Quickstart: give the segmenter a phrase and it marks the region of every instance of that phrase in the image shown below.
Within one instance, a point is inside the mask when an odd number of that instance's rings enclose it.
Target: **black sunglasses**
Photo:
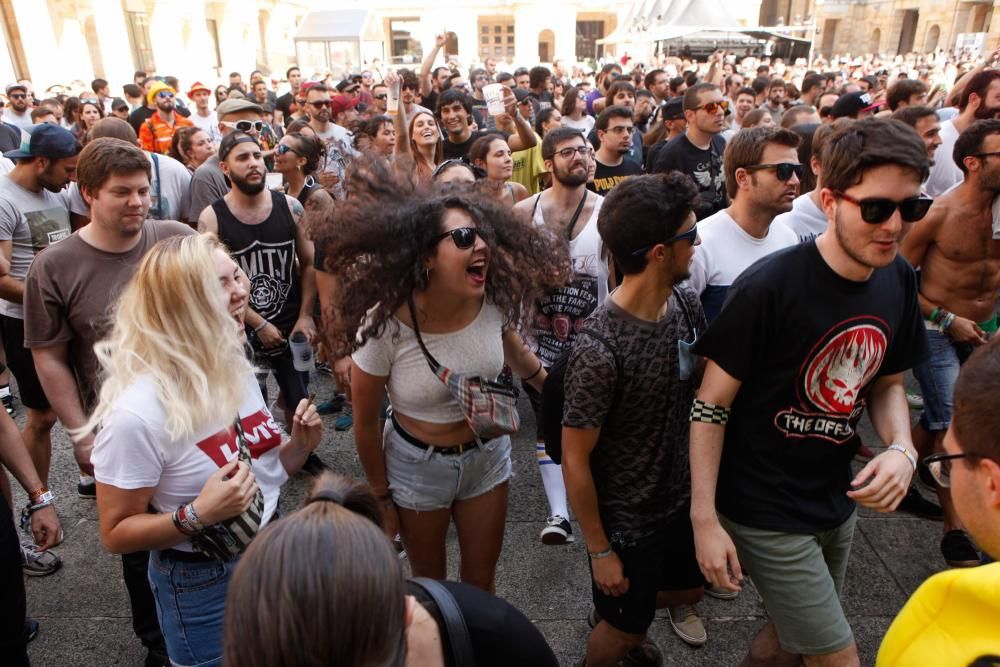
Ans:
[[[933,202],[933,199],[922,197],[909,198],[898,202],[890,199],[876,198],[857,199],[839,191],[833,191],[834,195],[858,206],[863,220],[870,224],[880,224],[888,220],[898,207],[902,221],[910,223],[917,222],[925,216]]]
[[[784,182],[789,181],[793,174],[800,179],[804,176],[804,165],[800,163],[777,163],[775,164],[763,164],[753,165],[745,167],[746,170],[751,171],[766,169],[774,169],[776,177],[779,181]]]
[[[284,155],[290,152],[300,156],[300,157],[304,157],[299,151],[289,145],[285,144],[279,144],[276,148],[276,152],[280,155]]]
[[[975,459],[990,458],[983,455],[971,453],[964,453],[954,454],[941,453],[928,456],[923,459],[923,463],[928,469],[934,478],[935,482],[943,488],[951,488],[951,475],[952,461],[965,458],[968,459]]]
[[[659,243],[636,250],[632,252],[632,256],[641,256],[657,245],[661,244],[665,245],[677,242],[687,241],[688,242],[694,243],[697,237],[697,222],[691,228],[685,232],[675,235]]]
[[[435,244],[446,237],[450,236],[458,249],[470,249],[474,244],[479,231],[474,227],[461,227],[440,234],[435,237]]]

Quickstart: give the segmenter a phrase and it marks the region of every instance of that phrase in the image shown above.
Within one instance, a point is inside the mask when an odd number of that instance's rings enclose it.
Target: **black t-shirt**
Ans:
[[[642,134],[637,128],[633,130],[631,147],[628,153],[626,153],[625,158],[634,162],[639,165],[642,165],[644,161],[644,152]],[[601,143],[595,126],[587,136],[587,140],[591,143],[595,151],[600,149]]]
[[[450,141],[446,134],[443,140],[443,155],[444,159],[453,159],[467,157],[470,149],[475,140],[483,136],[490,134],[501,134],[505,139],[509,139],[509,134],[495,130],[478,130],[472,132],[469,138],[464,142],[457,144]]]
[[[597,161],[594,179],[587,188],[602,196],[606,196],[616,185],[630,176],[643,174],[642,166],[626,158],[622,160],[621,164],[616,166],[609,166]]]
[[[135,131],[137,135],[139,134],[142,126],[156,111],[144,105],[132,111],[128,117],[128,121]]]
[[[680,512],[687,511],[690,494],[689,456],[689,413],[694,394],[693,380],[680,380],[678,340],[694,341],[693,328],[702,332],[706,325],[698,298],[690,288],[682,288],[670,296],[667,315],[659,322],[642,321],[625,311],[609,297],[585,322],[584,330],[592,330],[614,345],[614,352],[601,341],[582,332],[576,336],[565,375],[564,426],[582,429],[602,428],[590,460],[600,518],[609,539],[620,544],[651,537]],[[684,297],[683,307],[678,300],[678,292]]]
[[[462,613],[469,633],[477,667],[507,667],[514,665],[537,667],[558,667],[558,661],[540,631],[521,612],[504,600],[470,585],[448,581],[441,581],[455,599]],[[446,667],[460,667],[450,651],[450,642],[443,618],[434,602],[424,590],[411,582],[407,582],[407,592],[425,607],[439,625]]]
[[[874,380],[912,368],[927,355],[926,333],[918,305],[915,271],[900,255],[886,268],[876,269],[866,282],[851,281],[836,274],[821,256],[814,240],[772,254],[749,267],[730,287],[724,307],[695,345],[694,351],[712,360],[742,384],[731,407],[717,486],[718,511],[732,520],[758,529],[808,534],[840,525],[854,511],[854,502],[846,496],[852,477],[850,462],[861,442],[855,430]]]
[[[276,109],[282,112],[284,118],[287,119],[298,109],[294,96],[291,92],[287,92],[276,99],[275,108]]]
[[[713,135],[709,149],[703,150],[691,143],[685,133],[677,137],[663,146],[655,160],[650,161],[650,173],[664,173],[670,171],[678,171],[692,177],[699,190],[700,202],[695,212],[699,221],[727,207],[729,202],[726,192],[723,158],[726,142],[720,134]]]
[[[429,93],[422,96],[420,104],[436,115],[437,113],[437,104],[439,93],[433,90]]]

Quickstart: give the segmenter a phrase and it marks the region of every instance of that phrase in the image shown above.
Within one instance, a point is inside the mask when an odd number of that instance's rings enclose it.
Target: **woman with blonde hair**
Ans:
[[[322,426],[313,406],[304,399],[296,410],[290,439],[285,439],[268,411],[245,353],[244,314],[248,301],[247,280],[215,236],[195,235],[166,238],[151,249],[120,298],[109,337],[94,347],[104,375],[97,408],[81,432],[88,432],[100,424],[93,451],[101,534],[104,545],[112,554],[150,550],[149,578],[170,660],[175,664],[217,665],[221,658],[222,619],[228,581],[237,560],[258,530],[274,516],[281,484],[302,465],[322,437]]]

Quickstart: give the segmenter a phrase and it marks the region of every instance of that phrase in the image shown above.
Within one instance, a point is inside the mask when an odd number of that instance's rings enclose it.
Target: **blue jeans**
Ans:
[[[238,561],[182,562],[161,551],[151,551],[148,574],[169,657],[173,665],[188,667],[217,666],[221,664],[222,652],[223,617],[229,581]]]
[[[932,329],[926,331],[929,350],[929,355],[926,361],[914,367],[913,372],[919,383],[924,401],[924,410],[920,418],[920,424],[929,432],[939,432],[947,430],[951,421],[954,389],[960,367],[972,352],[973,348],[968,345],[957,343],[948,335]]]

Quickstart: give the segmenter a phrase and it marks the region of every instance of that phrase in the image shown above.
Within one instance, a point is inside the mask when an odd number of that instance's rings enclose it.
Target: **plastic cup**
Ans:
[[[387,86],[387,110],[391,115],[396,115],[398,112],[401,81],[397,79],[393,84]]]
[[[482,91],[487,105],[488,113],[493,116],[497,116],[505,113],[503,84],[493,83],[483,87]]]
[[[293,365],[296,371],[309,372],[313,366],[313,351],[310,343],[304,333],[300,332],[296,332],[290,336],[288,341],[293,360]]]
[[[268,190],[280,190],[283,185],[283,176],[279,173],[267,173],[265,176],[265,184]]]

